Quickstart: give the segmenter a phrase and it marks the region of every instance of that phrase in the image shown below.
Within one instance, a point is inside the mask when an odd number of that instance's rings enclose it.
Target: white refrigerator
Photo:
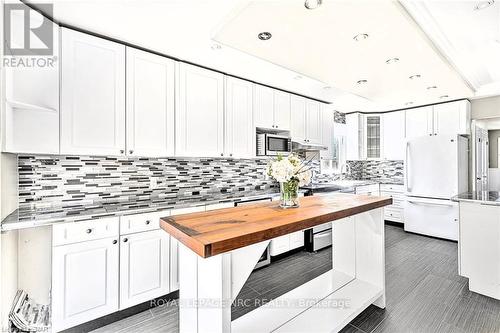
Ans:
[[[446,135],[421,136],[410,140],[406,142],[405,176],[406,200],[404,204],[404,227],[406,231],[452,240],[458,240],[458,226],[459,212],[458,203],[449,200],[454,196],[468,190],[468,139],[460,136]]]

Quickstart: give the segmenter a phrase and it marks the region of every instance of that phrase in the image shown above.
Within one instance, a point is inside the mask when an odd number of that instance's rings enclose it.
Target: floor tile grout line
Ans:
[[[351,323],[347,324],[351,326],[352,326],[358,330],[359,330],[364,333],[370,333],[368,332],[367,332],[359,327]]]

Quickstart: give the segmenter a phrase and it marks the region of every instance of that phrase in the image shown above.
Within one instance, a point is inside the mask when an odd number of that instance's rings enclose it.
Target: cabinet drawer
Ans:
[[[386,184],[380,184],[380,191],[391,192],[398,192],[403,193],[404,191],[404,185]]]
[[[384,219],[390,221],[399,222],[403,223],[403,211],[402,209],[386,208],[385,207],[384,214]]]
[[[360,186],[356,187],[356,194],[371,195],[379,195],[379,185],[377,184],[374,184],[370,185]]]
[[[399,193],[393,192],[381,192],[380,195],[383,196],[391,197],[393,200],[393,204],[388,207],[392,208],[398,208],[402,209],[403,207],[404,199],[404,195]]]
[[[120,219],[120,233],[121,235],[139,232],[141,232],[159,229],[160,227],[160,217],[170,215],[170,211],[166,211],[162,212],[158,212],[141,214],[123,216]]]
[[[111,237],[117,237],[119,234],[119,217],[112,217],[110,218],[105,218],[92,220],[88,221],[59,224],[55,224],[52,229],[53,246],[68,244]]]

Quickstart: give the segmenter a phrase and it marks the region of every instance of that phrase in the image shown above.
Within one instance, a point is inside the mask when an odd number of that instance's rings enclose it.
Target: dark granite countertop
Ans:
[[[83,205],[63,207],[56,207],[32,209],[17,209],[5,218],[1,223],[1,231],[21,229],[54,224],[59,223],[83,221],[99,218],[119,216],[175,209],[201,206],[224,203],[238,202],[244,200],[255,200],[279,196],[278,188],[271,188],[273,189],[248,191],[229,194],[225,196],[197,197],[187,199],[183,201],[165,199],[152,199],[148,198],[140,201],[127,201],[104,204]]]
[[[491,205],[500,206],[500,192],[494,191],[478,191],[476,192],[465,192],[458,195],[452,198],[453,201],[462,202],[470,202],[483,204],[487,205]]]

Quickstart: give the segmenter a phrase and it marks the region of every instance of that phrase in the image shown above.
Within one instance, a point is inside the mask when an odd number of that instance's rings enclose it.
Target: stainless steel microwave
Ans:
[[[266,133],[262,134],[257,134],[257,156],[274,156],[279,154],[283,155],[287,155],[291,153],[292,146],[292,142],[290,137],[286,136],[285,136]]]

